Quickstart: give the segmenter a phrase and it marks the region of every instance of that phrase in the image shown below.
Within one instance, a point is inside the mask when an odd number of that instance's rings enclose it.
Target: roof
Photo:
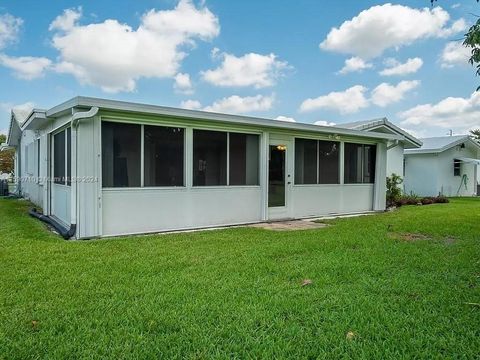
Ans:
[[[401,135],[405,139],[402,141],[406,142],[408,147],[412,147],[417,148],[422,146],[422,141],[402,129],[391,122],[386,118],[379,118],[377,119],[360,121],[338,124],[338,126],[346,128],[367,131],[374,131],[380,128],[386,128],[395,134]]]
[[[401,140],[403,137],[393,134],[387,134],[367,132],[355,129],[348,129],[340,127],[324,126],[303,123],[289,122],[264,118],[225,114],[160,106],[96,98],[78,96],[69,100],[46,111],[46,117],[58,117],[65,114],[71,114],[71,108],[82,108],[87,109],[92,107],[112,111],[159,115],[175,118],[183,119],[206,120],[220,123],[259,126],[269,128],[325,133],[335,135],[349,135],[359,137],[374,139]]]
[[[449,136],[435,137],[425,138],[421,139],[423,144],[420,148],[416,149],[406,149],[404,154],[410,154],[433,153],[439,153],[466,142],[470,144],[480,150],[480,144],[472,139],[469,135],[457,135],[455,136]]]

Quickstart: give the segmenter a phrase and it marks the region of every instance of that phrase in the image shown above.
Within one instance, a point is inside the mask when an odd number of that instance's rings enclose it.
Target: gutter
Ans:
[[[81,120],[91,118],[95,116],[98,113],[99,109],[98,107],[93,107],[89,110],[84,112],[77,112],[72,115],[71,122],[71,223],[70,228],[66,234],[67,238],[64,236],[65,239],[68,239],[75,235],[76,231],[77,221],[77,200],[78,196],[77,175],[77,137],[78,125]]]

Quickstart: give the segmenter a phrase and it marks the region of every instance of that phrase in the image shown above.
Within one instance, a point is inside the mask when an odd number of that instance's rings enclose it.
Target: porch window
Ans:
[[[141,183],[141,172],[140,168],[141,160],[141,126],[133,124],[109,122],[102,121],[102,179],[103,187],[140,187]]]
[[[295,141],[295,184],[339,184],[339,143],[331,141],[315,140],[297,138]]]
[[[349,184],[356,183],[374,183],[375,177],[376,149],[376,145],[370,145],[349,143],[345,143],[344,168],[344,182]]]
[[[67,128],[53,136],[53,165],[54,183],[64,185],[70,186],[71,184],[71,128]]]
[[[257,135],[236,133],[229,133],[229,185],[259,185],[259,136]]]
[[[184,128],[156,126],[150,126],[144,125],[144,186],[184,186]]]
[[[193,130],[193,186],[214,186],[227,185],[227,133],[225,132],[198,130]]]

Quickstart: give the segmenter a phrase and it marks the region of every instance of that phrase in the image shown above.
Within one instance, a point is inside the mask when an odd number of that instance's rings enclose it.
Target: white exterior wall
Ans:
[[[16,171],[16,176],[19,176],[20,187],[22,196],[29,200],[36,205],[43,208],[43,185],[40,181],[38,174],[43,171],[39,167],[38,156],[42,159],[42,154],[39,154],[38,147],[36,140],[41,137],[34,132],[28,130],[23,132],[19,143],[20,151],[20,155],[18,164],[20,167],[20,171]]]
[[[404,147],[400,142],[398,145],[388,150],[387,151],[387,168],[386,172],[387,176],[391,176],[394,173],[404,178],[404,168],[403,164],[404,156]]]
[[[440,194],[447,196],[472,196],[476,195],[476,176],[475,165],[463,163],[461,165],[461,176],[454,176],[453,163],[455,158],[462,157],[476,158],[476,151],[467,148],[461,149],[455,147],[438,154],[409,154],[405,155],[406,161],[405,190],[408,195],[411,192],[420,196],[436,196]],[[467,176],[467,188],[460,186],[463,174]]]

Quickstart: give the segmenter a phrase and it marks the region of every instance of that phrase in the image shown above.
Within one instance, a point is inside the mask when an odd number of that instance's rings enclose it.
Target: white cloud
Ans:
[[[426,104],[418,105],[397,115],[404,120],[400,123],[404,126],[414,126],[420,128],[424,128],[428,126],[435,127],[439,127],[445,129],[452,129],[459,133],[464,133],[473,128],[479,127],[480,121],[480,92],[474,92],[469,98],[455,97],[448,97],[435,104]]]
[[[174,85],[174,89],[178,92],[185,94],[191,94],[193,93],[193,89],[191,81],[189,74],[185,73],[178,73],[174,78],[175,82]]]
[[[336,123],[323,120],[318,120],[320,121],[317,121],[313,124],[320,126],[335,126],[336,124]]]
[[[345,64],[343,68],[339,71],[339,74],[346,74],[352,72],[360,72],[366,69],[372,68],[373,64],[366,62],[362,59],[358,57],[352,57],[350,58],[345,60]]]
[[[386,83],[382,83],[372,90],[371,99],[372,103],[378,106],[383,107],[399,101],[403,99],[405,94],[409,91],[419,86],[421,81],[415,80],[410,81],[400,81],[397,85],[393,85]]]
[[[181,0],[173,10],[150,10],[141,17],[140,25],[135,29],[114,19],[108,19],[101,23],[82,25],[78,22],[81,17],[81,9],[69,9],[53,21],[50,27],[55,33],[52,44],[60,53],[60,63],[54,68],[61,73],[70,73],[82,83],[101,87],[105,92],[134,91],[138,78],[173,78],[178,72],[181,62],[187,55],[186,46],[193,47],[196,39],[209,40],[217,36],[220,30],[218,18],[207,8],[202,5],[198,8],[193,5],[191,0]]]
[[[289,67],[287,62],[277,60],[276,54],[263,55],[254,53],[249,53],[239,57],[226,53],[218,54],[218,49],[215,48],[212,52],[212,57],[216,58],[220,56],[224,59],[220,66],[213,70],[208,70],[201,73],[204,80],[216,86],[229,87],[239,87],[252,86],[256,88],[261,88],[273,86],[279,77],[283,75],[284,71]]]
[[[83,8],[79,7],[75,9],[66,9],[61,15],[57,16],[54,20],[49,26],[50,31],[56,30],[67,31],[72,30],[75,26],[77,22],[81,17],[82,13],[82,9]]]
[[[319,109],[324,109],[335,110],[343,114],[353,113],[359,111],[360,109],[368,107],[368,101],[365,95],[367,88],[360,85],[356,85],[342,92],[332,92],[326,95],[315,98],[310,98],[303,101],[300,107],[300,112],[307,112]]]
[[[294,118],[285,116],[278,116],[274,119],[276,120],[288,122],[296,122],[296,120]]]
[[[273,95],[267,96],[261,95],[242,97],[235,95],[223,98],[214,102],[213,104],[203,107],[199,101],[195,100],[190,100],[182,101],[180,105],[183,108],[193,110],[201,110],[211,112],[226,113],[239,114],[257,111],[263,111],[271,109],[275,99],[274,93]],[[276,120],[280,120],[289,121],[283,119],[292,119],[280,116]]]
[[[431,8],[416,9],[401,5],[388,4],[374,6],[361,12],[350,20],[346,21],[337,28],[332,28],[326,38],[320,45],[322,49],[341,53],[350,54],[366,59],[374,58],[382,54],[386,49],[404,46],[425,38],[450,36],[464,30],[466,26],[464,19],[457,20],[448,28],[450,17],[448,12],[439,7]]]
[[[471,49],[464,46],[461,42],[457,41],[458,42],[451,42],[447,43],[442,52],[440,56],[441,67],[446,68],[450,68],[456,65],[467,65],[469,59],[471,55]]]
[[[7,135],[8,133],[8,129],[0,129],[0,134]]]
[[[423,59],[416,57],[414,58],[410,58],[404,63],[400,63],[394,59],[387,62],[387,67],[378,74],[385,76],[400,75],[404,75],[408,74],[415,73],[421,68],[423,64]]]
[[[51,66],[52,62],[48,58],[42,57],[32,57],[28,56],[16,57],[11,57],[0,53],[0,64],[13,70],[15,75],[19,78],[27,80],[31,80],[37,78],[42,77],[47,69]]]
[[[451,8],[454,9],[458,8],[462,5],[460,3],[456,3],[452,5]]]
[[[23,21],[21,18],[17,18],[7,13],[0,15],[0,49],[4,48],[5,46],[18,40],[18,35],[20,31]]]
[[[242,97],[235,95],[221,99],[215,102],[211,105],[207,106],[203,109],[204,111],[226,113],[245,113],[257,111],[265,111],[271,109],[274,102],[274,94],[267,96],[261,95]]]
[[[188,100],[182,101],[180,105],[181,108],[192,110],[197,110],[201,109],[202,106],[200,102],[196,100],[192,100],[190,99]]]

